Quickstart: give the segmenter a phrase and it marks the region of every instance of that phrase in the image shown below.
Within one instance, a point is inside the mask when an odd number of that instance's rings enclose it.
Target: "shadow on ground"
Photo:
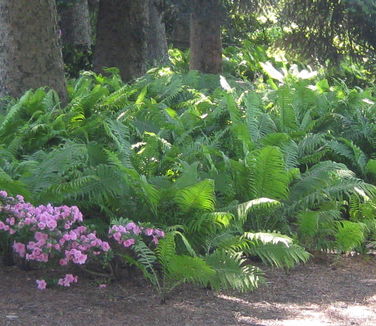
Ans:
[[[161,306],[157,297],[147,285],[137,286],[135,282],[123,282],[121,290],[117,283],[100,290],[94,280],[84,279],[73,289],[49,289],[45,291],[37,291],[34,280],[41,277],[40,271],[23,272],[13,267],[9,268],[0,267],[0,325],[48,326],[53,325],[76,326],[128,325],[147,326],[151,325],[208,326],[212,325],[292,326],[349,326],[376,326],[376,266],[375,257],[367,260],[360,257],[345,258],[336,261],[332,260],[320,264],[312,263],[298,267],[288,273],[281,271],[267,270],[267,284],[253,292],[241,294],[232,292],[216,293],[203,289],[187,286],[176,289],[166,304]]]

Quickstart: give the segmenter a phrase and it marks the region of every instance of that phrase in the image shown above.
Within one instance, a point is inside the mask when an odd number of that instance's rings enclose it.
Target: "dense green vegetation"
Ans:
[[[366,253],[376,246],[376,221],[375,90],[371,72],[372,60],[363,60],[367,52],[358,53],[357,61],[345,55],[347,47],[323,42],[333,50],[332,68],[306,65],[304,50],[298,50],[299,56],[276,47],[284,27],[263,23],[257,10],[253,17],[230,1],[226,1],[230,19],[238,22],[231,27],[224,25],[224,41],[230,45],[223,49],[223,72],[220,76],[189,69],[189,53],[173,48],[169,50],[169,64],[153,68],[141,77],[128,83],[123,82],[116,68],[106,68],[102,74],[82,70],[78,77],[68,81],[68,101],[63,105],[56,91],[45,87],[28,91],[20,98],[3,97],[0,101],[0,189],[13,196],[20,195],[34,205],[77,205],[85,217],[84,223],[104,240],[109,240],[108,230],[113,226],[136,222],[146,228],[158,228],[167,233],[153,244],[138,232],[136,241],[107,256],[102,272],[112,271],[109,277],[115,278],[116,268],[135,265],[155,287],[163,300],[167,292],[183,282],[192,282],[215,289],[250,290],[263,280],[262,271],[252,265],[256,261],[280,268],[290,268],[306,260],[317,251]],[[66,53],[66,73],[75,76],[81,66],[91,67],[91,50],[74,50]],[[6,253],[15,238],[8,234],[0,239],[0,249]],[[352,32],[364,41],[361,46],[372,46],[361,28]],[[248,20],[257,28],[252,32],[245,30]],[[323,62],[315,52],[312,62]],[[7,212],[0,210],[2,220],[8,218]],[[349,9],[341,6],[340,17]],[[295,2],[287,0],[285,10]],[[281,7],[273,13],[282,15]]]
[[[74,204],[79,206],[90,223],[100,231],[114,219],[121,217],[144,222],[166,229],[172,227],[182,231],[196,252],[209,262],[216,256],[231,253],[238,265],[242,256],[259,257],[265,262],[280,267],[290,267],[309,258],[300,246],[314,250],[328,249],[340,252],[355,250],[363,252],[375,241],[376,221],[373,183],[376,177],[376,162],[373,158],[375,133],[374,114],[375,106],[372,88],[347,87],[344,81],[325,78],[294,67],[283,71],[278,70],[269,62],[259,63],[259,79],[253,83],[240,79],[242,64],[235,55],[229,59],[227,76],[204,75],[194,71],[186,73],[179,52],[173,56],[176,65],[152,70],[132,84],[123,84],[114,70],[110,78],[86,72],[68,85],[70,104],[61,108],[55,91],[42,89],[27,92],[21,99],[4,101],[0,119],[1,159],[0,164],[0,188],[14,194],[21,194],[35,204]],[[250,287],[236,284],[238,289]],[[243,49],[243,56],[252,54]]]

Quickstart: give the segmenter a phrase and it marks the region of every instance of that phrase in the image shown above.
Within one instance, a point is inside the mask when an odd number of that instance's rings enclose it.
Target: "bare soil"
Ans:
[[[0,266],[0,325],[48,326],[53,325],[76,326],[134,325],[138,326],[165,325],[193,326],[224,325],[283,326],[346,326],[350,325],[369,326],[376,326],[376,258],[372,256],[358,257],[327,257],[296,268],[288,272],[269,269],[266,271],[267,283],[254,292],[241,294],[232,292],[216,292],[187,285],[176,289],[171,295],[166,304],[161,305],[157,296],[147,284],[141,281],[131,281],[111,284],[104,288],[99,288],[95,280],[82,277],[78,284],[69,289],[53,288],[42,291],[36,289],[35,280],[44,277],[42,271],[22,271],[15,267]]]

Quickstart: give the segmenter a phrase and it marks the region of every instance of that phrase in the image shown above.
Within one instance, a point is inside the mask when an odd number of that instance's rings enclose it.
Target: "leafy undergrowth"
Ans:
[[[32,205],[78,206],[85,217],[84,223],[104,241],[108,241],[108,229],[119,221],[131,221],[166,231],[168,235],[155,247],[136,243],[131,255],[116,254],[108,260],[120,268],[134,266],[158,289],[162,298],[180,283],[191,282],[214,288],[232,288],[242,291],[256,288],[262,279],[260,270],[245,263],[257,256],[264,264],[287,269],[307,260],[310,255],[304,250],[366,253],[376,246],[376,206],[375,199],[376,161],[374,156],[376,133],[374,88],[347,87],[345,82],[334,79],[330,82],[321,75],[293,67],[276,67],[270,62],[263,62],[256,66],[262,77],[250,82],[231,75],[221,76],[204,75],[197,72],[179,72],[178,65],[153,69],[132,84],[124,84],[115,70],[110,70],[107,77],[84,71],[80,78],[69,82],[70,102],[62,108],[54,90],[39,89],[27,92],[18,100],[3,101],[0,113],[0,188],[12,195],[23,195]],[[14,244],[11,236],[0,245],[3,252]],[[127,247],[133,245],[132,239],[124,239]],[[37,235],[29,232],[27,242]],[[10,217],[3,212],[3,221]]]

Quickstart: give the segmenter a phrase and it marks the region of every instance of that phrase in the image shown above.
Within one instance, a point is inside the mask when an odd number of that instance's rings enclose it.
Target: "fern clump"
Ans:
[[[157,243],[141,240],[134,243],[132,254],[122,257],[130,264],[136,265],[158,290],[162,297],[180,283],[191,282],[215,289],[233,288],[242,291],[254,288],[262,279],[262,272],[248,263],[256,258],[269,265],[280,268],[290,268],[307,260],[310,255],[304,249],[344,251],[365,251],[375,240],[375,134],[374,95],[370,90],[352,89],[339,82],[331,82],[316,75],[303,80],[291,69],[280,71],[269,62],[253,66],[264,77],[254,83],[240,82],[232,76],[206,76],[197,72],[183,72],[185,56],[177,51],[174,58],[180,67],[157,67],[130,84],[123,84],[115,70],[109,70],[107,77],[87,71],[68,85],[70,102],[62,108],[55,92],[43,88],[26,92],[22,99],[9,101],[0,113],[0,187],[12,194],[21,194],[35,204],[59,204],[76,205],[89,217],[88,221],[101,232],[120,216],[127,216],[138,222],[158,226],[167,230],[177,226]],[[267,55],[259,53],[267,62]]]

